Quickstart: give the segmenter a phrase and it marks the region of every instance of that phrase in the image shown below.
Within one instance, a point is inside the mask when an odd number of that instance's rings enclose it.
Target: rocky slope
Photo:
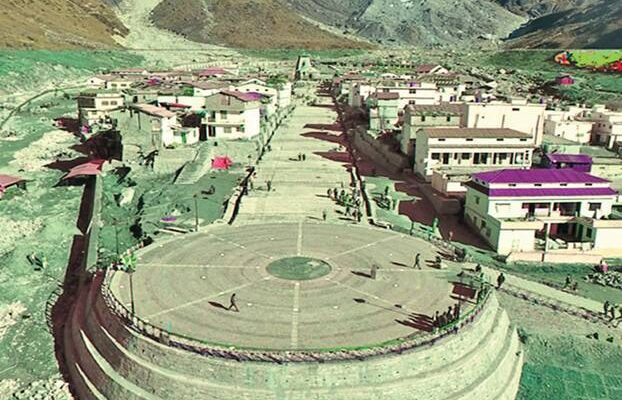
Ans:
[[[193,41],[226,45],[232,47],[260,49],[269,48],[301,48],[314,49],[337,48],[370,48],[370,44],[363,41],[356,41],[322,29],[316,24],[302,17],[280,0],[164,0],[151,12],[151,19],[156,26],[179,34]]]
[[[113,35],[125,35],[127,31],[117,18],[115,12],[105,0],[3,0],[0,9],[0,48],[44,48],[48,49],[67,48],[94,48],[113,47],[117,46]]]
[[[563,0],[559,1],[551,0],[538,1],[532,0],[502,0],[505,5],[511,9],[534,16],[540,16],[532,20],[511,35],[512,39],[508,44],[512,47],[573,48],[622,48],[622,0]]]

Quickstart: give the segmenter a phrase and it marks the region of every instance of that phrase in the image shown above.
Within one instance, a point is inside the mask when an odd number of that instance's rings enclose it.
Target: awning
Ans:
[[[229,169],[229,168],[233,163],[231,159],[227,156],[223,156],[225,157],[217,157],[212,160],[212,169],[220,170],[224,170]]]
[[[64,180],[80,176],[90,176],[99,175],[101,172],[103,163],[106,161],[102,159],[95,159],[79,165],[72,168],[67,175],[63,178]]]

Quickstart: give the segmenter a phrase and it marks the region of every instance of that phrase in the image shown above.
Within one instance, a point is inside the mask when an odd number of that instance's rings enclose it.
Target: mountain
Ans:
[[[338,48],[372,48],[369,43],[346,37],[337,32],[332,32],[305,18],[280,0],[164,0],[151,12],[151,19],[157,27],[169,30],[197,42],[220,44],[232,47],[257,49],[274,48],[300,48],[315,49]]]
[[[512,13],[493,0],[335,0],[287,0],[289,5],[310,18],[318,19],[367,38],[372,41],[385,44],[428,45],[462,44],[469,43],[478,38],[505,37],[525,22],[525,18]]]
[[[622,48],[622,0],[564,0],[560,1],[550,0],[500,0],[509,9],[536,17],[532,19],[524,26],[512,33],[511,39],[508,43],[509,47],[549,48]]]
[[[124,36],[128,31],[118,19],[114,11],[105,0],[3,0],[0,9],[0,48],[43,48],[47,49],[70,48],[101,48],[117,46],[114,35]]]

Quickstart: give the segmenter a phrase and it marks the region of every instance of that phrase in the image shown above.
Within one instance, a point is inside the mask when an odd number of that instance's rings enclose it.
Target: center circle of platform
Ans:
[[[272,262],[267,267],[268,273],[278,278],[286,280],[303,281],[316,279],[328,275],[331,271],[331,266],[325,261],[314,258],[299,256],[295,256],[293,257],[285,257]]]
[[[116,272],[110,284],[111,293],[129,309],[133,301],[137,317],[164,330],[211,345],[277,351],[358,348],[386,343],[419,334],[426,334],[432,329],[431,320],[437,310],[443,312],[456,303],[454,292],[459,267],[440,270],[432,268],[438,250],[429,243],[409,236],[375,228],[310,222],[298,223],[273,223],[233,226],[215,226],[207,231],[153,244],[138,252],[138,263],[130,284],[128,273]],[[422,270],[413,268],[414,256],[421,253]],[[372,274],[372,265],[379,267]],[[465,303],[464,312],[471,306]]]

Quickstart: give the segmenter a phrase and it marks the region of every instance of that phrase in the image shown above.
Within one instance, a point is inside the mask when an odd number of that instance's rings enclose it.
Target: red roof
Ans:
[[[68,179],[79,176],[88,176],[97,175],[101,173],[103,163],[106,161],[102,159],[95,159],[79,165],[72,168],[69,172],[63,179]]]
[[[13,185],[23,181],[23,179],[22,178],[5,175],[0,174],[0,191],[4,191],[5,190],[9,187]]]
[[[216,67],[211,67],[198,72],[198,76],[212,76],[229,74],[229,71],[226,70],[222,68]]]

